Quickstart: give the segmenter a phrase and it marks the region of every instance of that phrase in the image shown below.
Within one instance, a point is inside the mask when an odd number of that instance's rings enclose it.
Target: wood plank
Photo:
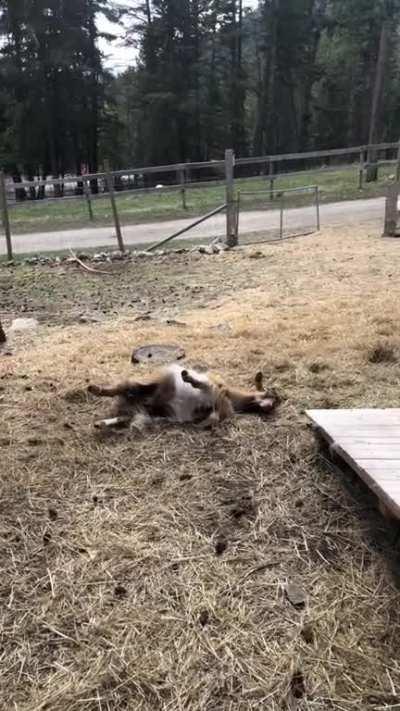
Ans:
[[[400,518],[400,408],[384,409],[368,409],[312,410],[307,411],[307,415],[330,444],[334,446],[335,451],[360,477],[396,518]]]
[[[357,410],[335,410],[307,411],[307,415],[318,425],[330,428],[338,424],[342,427],[364,425],[366,424],[375,427],[378,425],[400,425],[400,409],[396,408],[388,410],[369,409]]]

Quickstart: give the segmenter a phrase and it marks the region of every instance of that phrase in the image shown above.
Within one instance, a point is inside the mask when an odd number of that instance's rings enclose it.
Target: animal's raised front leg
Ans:
[[[210,390],[210,383],[198,380],[191,375],[188,371],[184,370],[181,373],[182,380],[187,383],[190,384],[193,388],[201,390],[206,392]]]
[[[256,389],[258,392],[262,392],[264,390],[263,385],[263,373],[260,371],[256,374],[255,379],[255,383]]]

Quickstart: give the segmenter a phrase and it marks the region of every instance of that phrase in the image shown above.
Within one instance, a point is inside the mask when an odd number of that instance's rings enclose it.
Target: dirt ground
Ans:
[[[39,329],[11,339],[0,356],[0,507],[0,597],[0,708],[22,711],[210,711],[363,709],[400,709],[400,666],[399,554],[392,542],[393,529],[378,514],[374,500],[356,480],[334,468],[316,444],[303,410],[309,407],[399,406],[400,242],[355,229],[332,230],[281,244],[252,247],[217,256],[175,255],[110,266],[111,276],[91,275],[74,266],[0,268],[0,315],[7,331],[14,316],[38,317]],[[147,367],[130,365],[132,347],[153,343],[178,343],[186,349],[188,363],[220,371],[230,382],[248,386],[259,369],[284,398],[274,418],[237,417],[211,433],[172,426],[141,435],[96,436],[91,423],[108,405],[86,395],[86,385],[145,373]]]

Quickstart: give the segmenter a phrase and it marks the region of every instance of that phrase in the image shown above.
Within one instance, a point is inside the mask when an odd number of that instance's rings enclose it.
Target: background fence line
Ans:
[[[116,192],[128,192],[117,179],[124,177],[143,176],[170,173],[174,175],[174,180],[162,187],[166,189],[174,187],[179,190],[186,189],[190,186],[218,181],[189,180],[191,171],[212,170],[218,171],[221,175],[221,183],[224,179],[225,167],[225,159],[212,161],[179,163],[167,165],[138,167],[131,167],[121,170],[107,170],[90,174],[41,179],[31,181],[25,180],[8,184],[8,190],[18,191],[24,189],[54,186],[64,186],[70,183],[76,183],[81,192],[81,196],[85,197],[85,184],[91,189],[96,181],[103,181],[105,188],[110,174],[114,180],[114,188]],[[264,174],[259,172],[257,176],[243,176],[243,179],[247,178],[264,176],[267,180],[276,180],[284,176],[299,174],[313,170],[332,170],[343,169],[347,165],[340,164],[333,166],[309,166],[305,169],[271,171],[271,166],[278,163],[282,164],[292,161],[298,162],[347,156],[359,156],[359,167],[364,173],[370,165],[366,159],[366,154],[373,152],[388,151],[396,151],[396,157],[392,159],[376,160],[373,164],[378,166],[391,165],[397,165],[396,175],[400,174],[400,142],[395,142],[309,152],[235,158],[235,169],[254,165],[265,169]],[[144,186],[137,188],[131,188],[133,192],[154,189],[155,186]],[[347,167],[351,169],[355,167],[353,163]],[[62,196],[53,199],[61,200]],[[36,198],[40,202],[42,198]]]
[[[93,201],[108,196],[110,200],[118,247],[123,252],[124,244],[117,204],[117,195],[138,195],[156,192],[178,191],[181,196],[183,210],[187,209],[186,191],[225,184],[226,222],[226,241],[231,246],[235,246],[238,240],[237,215],[237,197],[235,193],[235,180],[248,181],[264,179],[269,188],[271,201],[276,197],[275,182],[281,178],[309,173],[320,174],[342,170],[356,170],[358,188],[363,189],[365,173],[371,165],[367,160],[368,155],[375,155],[374,165],[378,167],[395,165],[395,180],[400,179],[400,141],[395,142],[307,152],[236,158],[230,148],[225,151],[225,160],[180,163],[168,165],[127,168],[123,170],[111,171],[106,160],[103,172],[17,182],[7,182],[4,173],[0,173],[0,208],[3,227],[5,233],[8,259],[12,259],[12,247],[9,211],[24,205],[60,204],[64,200],[81,199],[86,201],[90,222],[94,222]],[[353,157],[352,163],[312,166],[309,161],[333,160],[345,157]],[[138,179],[145,184],[146,176],[156,179],[158,175],[167,177],[165,184],[139,185]],[[380,157],[380,152],[394,151],[394,158]],[[46,187],[53,187],[54,197],[46,197]],[[200,177],[202,171],[207,171],[206,178]],[[299,162],[307,163],[299,170]],[[125,177],[127,181],[126,188],[121,179]],[[287,164],[294,163],[292,170]],[[71,189],[73,194],[64,194]],[[39,190],[39,194],[35,195],[35,189]],[[245,174],[239,175],[244,168]],[[357,155],[359,161],[353,161]],[[251,166],[255,174],[251,175]]]

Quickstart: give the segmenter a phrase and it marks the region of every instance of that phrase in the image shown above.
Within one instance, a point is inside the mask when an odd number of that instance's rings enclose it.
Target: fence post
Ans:
[[[185,178],[185,170],[186,169],[182,168],[178,171],[179,178],[179,182],[181,186],[182,207],[185,211],[187,208],[186,199]]]
[[[225,154],[225,170],[226,192],[226,242],[229,247],[235,247],[238,243],[238,237],[236,229],[236,204],[234,198],[234,153],[232,149],[226,149]]]
[[[106,181],[110,197],[113,214],[116,233],[119,249],[121,252],[125,252],[125,248],[122,235],[117,206],[116,202],[112,175],[109,169],[109,165],[108,161],[105,162],[106,170]]]
[[[400,139],[399,142],[397,152],[397,156],[396,175],[396,181],[399,182],[400,180]]]
[[[284,207],[284,192],[282,192],[280,200],[280,238],[282,241],[283,237],[283,227]]]
[[[93,208],[92,207],[90,188],[87,180],[84,177],[83,181],[84,191],[87,203],[90,221],[94,220]]]
[[[11,238],[11,231],[8,211],[7,196],[6,192],[5,175],[3,171],[0,171],[0,205],[1,207],[2,219],[5,235],[8,259],[11,260],[13,259],[12,245]]]
[[[269,163],[269,173],[270,193],[270,200],[273,201],[274,199],[274,164],[271,160]]]
[[[316,214],[317,228],[317,231],[320,231],[320,203],[319,188],[317,185],[315,188]]]
[[[360,151],[360,157],[359,178],[359,189],[362,190],[363,188],[364,168],[365,156],[364,151],[362,148]]]
[[[389,186],[386,199],[385,210],[384,236],[395,237],[397,229],[398,209],[398,201],[399,185],[396,183]]]

